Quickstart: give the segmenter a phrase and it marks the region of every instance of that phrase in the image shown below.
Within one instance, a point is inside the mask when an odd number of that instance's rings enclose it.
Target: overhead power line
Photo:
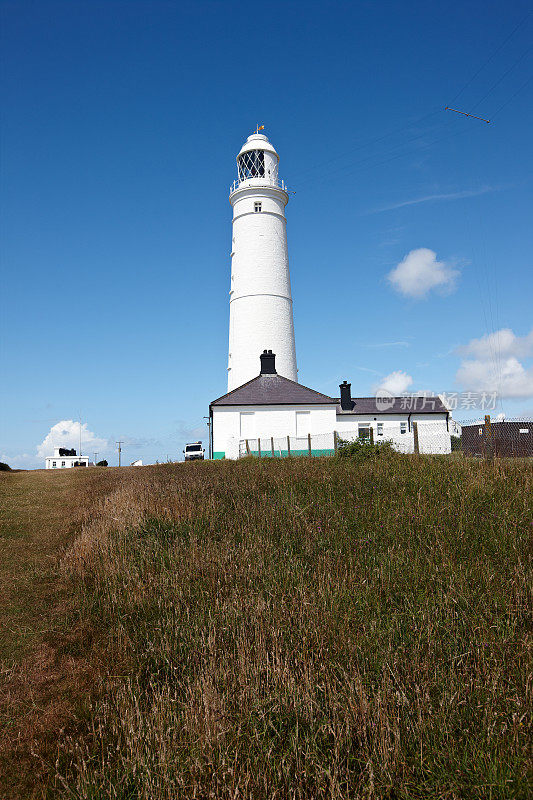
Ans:
[[[320,175],[316,178],[316,184],[326,180],[331,181],[338,174],[344,176],[348,175],[368,169],[372,169],[389,163],[403,157],[413,155],[417,153],[422,149],[426,149],[440,142],[471,133],[473,129],[471,126],[464,126],[459,130],[455,130],[429,142],[423,142],[416,148],[409,148],[400,152],[396,151],[389,151],[388,157],[383,160],[374,161],[378,154],[375,154],[360,161]],[[432,133],[443,130],[441,127]],[[449,126],[442,126],[447,129],[449,130]],[[406,144],[414,140],[408,140]],[[307,182],[307,179],[301,183]]]
[[[527,85],[533,81],[533,75],[531,75],[512,96],[501,105],[492,116],[493,118],[498,114],[519,94],[525,89]]]
[[[304,182],[308,180],[308,175],[339,160],[345,158],[353,153],[371,146],[397,135],[411,128],[440,113],[440,108],[433,111],[385,134],[362,142],[343,151],[337,155],[326,160],[317,163],[296,174],[296,181],[301,182],[298,178],[303,178]]]
[[[533,48],[529,47],[512,65],[490,88],[483,96],[471,109],[471,111],[475,110],[492,92],[510,73],[531,50]]]
[[[450,111],[469,117],[483,121],[490,124],[490,120],[473,115],[469,113],[452,108],[448,106],[446,106],[444,110],[446,111]]]
[[[479,68],[463,86],[451,101],[453,104],[464,91],[503,48],[507,43],[529,18],[533,13],[531,10],[516,26],[506,38],[488,57]]]
[[[325,171],[323,165],[319,164],[312,168],[310,174],[305,174],[303,178],[297,182],[301,185],[317,178],[317,170],[319,181],[324,174],[329,178],[340,172],[347,175],[354,167],[380,156],[379,151],[370,155],[365,156],[361,159],[355,160],[348,158],[351,154],[364,146],[353,148],[334,160],[338,160],[341,156],[344,160],[342,165],[334,167]],[[383,153],[381,155],[391,155],[397,152],[398,147],[402,148],[411,143],[417,141],[442,130],[449,127],[449,123],[439,125],[433,130],[426,130],[399,143],[394,146],[394,150]],[[425,119],[437,113],[442,113],[442,108],[440,111],[432,112],[421,119]],[[395,134],[392,132],[380,138],[381,141]]]

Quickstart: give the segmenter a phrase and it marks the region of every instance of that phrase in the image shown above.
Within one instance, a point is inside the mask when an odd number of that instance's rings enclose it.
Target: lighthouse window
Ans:
[[[255,202],[254,205],[254,212],[261,212],[262,210],[262,203],[260,202]]]
[[[238,159],[238,165],[239,179],[242,181],[250,178],[265,177],[264,151],[260,150],[253,150],[243,153]]]

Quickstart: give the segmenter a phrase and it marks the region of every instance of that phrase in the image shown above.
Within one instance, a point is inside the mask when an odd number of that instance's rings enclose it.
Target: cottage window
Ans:
[[[56,467],[56,461],[53,461],[52,463],[52,467]]]
[[[240,412],[240,439],[251,439],[255,438],[256,434],[255,416],[254,412]]]
[[[370,439],[370,426],[367,424],[359,424],[358,427],[358,434],[359,438],[366,439]]]
[[[295,411],[296,423],[296,437],[302,438],[307,436],[311,431],[310,421],[311,415],[309,411]]]
[[[261,212],[262,210],[262,203],[260,202],[255,202],[254,205],[254,212]]]
[[[65,467],[66,462],[64,461],[62,461],[61,464],[62,467]]]
[[[401,422],[400,425],[400,434],[406,434],[407,432],[407,422]]]
[[[384,426],[383,423],[377,423],[377,435],[379,436],[383,436],[383,430]]]

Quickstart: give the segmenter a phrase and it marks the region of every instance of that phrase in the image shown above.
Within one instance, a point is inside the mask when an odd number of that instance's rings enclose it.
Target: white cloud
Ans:
[[[402,370],[396,370],[391,373],[374,385],[374,392],[384,391],[396,396],[401,394],[406,391],[413,382],[412,377]]]
[[[463,388],[468,391],[485,392],[497,392],[502,398],[520,398],[533,396],[533,368],[525,368],[514,356],[505,359],[493,361],[489,360],[466,360],[462,362],[456,375],[456,379]]]
[[[394,289],[406,296],[416,298],[424,298],[433,289],[438,289],[445,292],[453,291],[459,272],[449,264],[437,261],[435,252],[427,248],[419,248],[409,252],[405,257],[387,276]]]
[[[519,359],[533,355],[533,330],[525,336],[518,336],[510,329],[506,328],[491,333],[477,339],[472,339],[468,344],[457,348],[455,353],[467,357],[461,363],[456,375],[456,380],[466,391],[489,392],[496,392],[503,398],[521,398],[533,396],[533,367],[524,365]]]
[[[62,420],[53,426],[41,444],[37,446],[37,456],[44,459],[45,457],[53,454],[54,447],[65,447],[79,449],[80,427],[80,423],[73,420]],[[81,425],[82,443],[82,451],[88,451],[89,453],[107,448],[108,444],[107,440],[96,436],[93,432],[88,429],[86,423]]]
[[[36,466],[43,466],[38,463],[35,456],[27,453],[15,454],[11,451],[8,453],[4,452],[0,454],[0,462],[6,463],[13,469],[30,469]]]
[[[480,359],[492,359],[504,357],[514,357],[519,358],[533,355],[533,329],[526,335],[522,337],[516,336],[510,328],[505,328],[484,336],[478,339],[471,340],[467,345],[459,347],[456,352],[461,355],[468,356],[474,356]]]

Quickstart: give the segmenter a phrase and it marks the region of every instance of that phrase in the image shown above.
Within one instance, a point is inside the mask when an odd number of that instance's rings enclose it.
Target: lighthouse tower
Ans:
[[[285,185],[278,177],[278,154],[266,136],[257,132],[249,137],[237,156],[238,178],[231,187],[229,199],[233,209],[233,219],[228,372],[228,392],[257,377],[259,356],[265,349],[275,353],[277,373],[296,382],[297,374],[292,303],[287,245],[285,207],[289,198]]]

